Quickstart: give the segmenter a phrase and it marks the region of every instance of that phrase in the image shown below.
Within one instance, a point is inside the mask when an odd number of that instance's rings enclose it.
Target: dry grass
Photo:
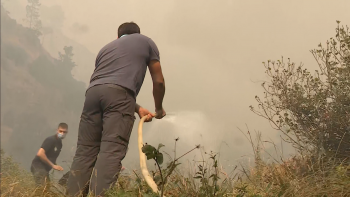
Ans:
[[[1,149],[1,197],[28,197],[33,196],[54,197],[58,197],[61,195],[57,192],[50,191],[54,188],[49,190],[47,186],[40,187],[36,187],[33,180],[31,173],[20,168],[19,164],[13,161],[11,157],[5,156],[4,152]]]
[[[256,158],[255,167],[251,168],[241,168],[242,172],[235,172],[228,173],[223,171],[222,167],[212,167],[216,160],[209,157],[204,158],[202,162],[191,163],[189,166],[194,166],[187,169],[177,170],[169,177],[168,183],[165,187],[165,196],[194,197],[228,196],[237,197],[267,197],[271,196],[312,197],[316,196],[325,197],[335,197],[350,196],[350,164],[346,161],[336,161],[330,158],[316,159],[310,155],[300,155],[284,161],[279,162],[275,160],[271,163],[267,163],[258,158],[259,151],[255,153]],[[63,197],[62,192],[59,191],[57,185],[52,185],[50,192],[45,188],[35,188],[31,174],[23,170],[9,157],[5,157],[2,151],[1,164],[1,196],[16,196],[20,197],[35,196],[45,196],[49,197],[54,196]],[[131,175],[121,175],[115,187],[108,192],[107,196],[128,196],[147,197],[156,196],[142,179],[142,177],[135,169]],[[206,171],[203,177],[195,179],[196,173],[201,172],[199,165],[202,165],[202,171]],[[218,177],[218,182],[214,182],[213,175]]]
[[[256,195],[265,196],[301,196],[306,197],[317,196],[328,197],[332,196],[337,197],[346,196],[350,196],[350,176],[349,172],[350,166],[341,164],[335,165],[331,160],[319,162],[314,162],[311,158],[299,157],[279,164],[262,164],[259,172],[256,168],[251,171],[246,181],[240,183],[237,187],[244,196],[252,196]]]

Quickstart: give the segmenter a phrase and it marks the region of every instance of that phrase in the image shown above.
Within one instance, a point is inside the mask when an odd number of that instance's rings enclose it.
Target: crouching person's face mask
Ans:
[[[57,131],[57,137],[60,139],[64,139],[68,131],[66,128],[63,128],[59,127]]]
[[[58,135],[58,138],[63,139],[65,138],[66,134],[62,133],[58,133],[57,137]]]

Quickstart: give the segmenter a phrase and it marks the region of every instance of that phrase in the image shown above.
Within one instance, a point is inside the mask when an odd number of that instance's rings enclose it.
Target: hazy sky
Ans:
[[[165,0],[130,0],[126,1],[114,0],[93,1],[89,0],[46,0],[41,3],[46,6],[61,6],[64,13],[64,21],[61,29],[65,35],[87,47],[93,54],[97,54],[100,48],[117,37],[117,29],[120,24],[127,21],[133,21],[139,24],[141,33],[153,39],[159,48],[166,85],[166,93],[164,103],[165,110],[179,114],[162,121],[156,120],[145,127],[144,135],[146,140],[158,142],[167,137],[183,136],[183,143],[189,144],[204,143],[204,146],[216,149],[224,141],[231,147],[226,149],[226,154],[235,160],[241,155],[251,152],[249,145],[237,127],[245,129],[245,123],[251,128],[262,132],[263,136],[278,139],[279,134],[272,130],[267,122],[249,111],[248,105],[256,105],[254,96],[263,92],[260,84],[265,78],[262,62],[269,59],[274,60],[278,59],[282,56],[290,58],[297,63],[303,62],[309,69],[317,69],[316,64],[309,50],[315,48],[320,42],[324,42],[335,34],[336,20],[340,20],[345,25],[350,25],[350,1],[346,0],[307,0],[290,1],[270,0]],[[148,72],[137,101],[142,105],[154,111],[150,76]],[[136,144],[137,120],[134,127],[129,154],[136,154],[137,148]],[[90,70],[89,78],[93,70],[92,65],[79,65],[78,70]],[[26,4],[26,0],[17,0],[22,5]],[[25,12],[12,13],[19,16]],[[150,138],[156,136],[155,140]],[[128,155],[126,159],[132,157]]]

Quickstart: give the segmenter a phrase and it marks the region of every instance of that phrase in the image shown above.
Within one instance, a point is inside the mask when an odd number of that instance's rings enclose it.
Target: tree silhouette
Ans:
[[[76,66],[76,64],[73,60],[73,55],[74,57],[73,51],[73,47],[71,46],[65,46],[64,49],[64,53],[59,52],[59,56],[58,59],[61,65],[65,67],[70,71]]]
[[[35,30],[37,35],[41,35],[41,30],[42,26],[40,18],[39,10],[40,4],[39,0],[28,0],[28,4],[26,7],[26,12],[27,12],[25,21],[28,23],[30,29]]]

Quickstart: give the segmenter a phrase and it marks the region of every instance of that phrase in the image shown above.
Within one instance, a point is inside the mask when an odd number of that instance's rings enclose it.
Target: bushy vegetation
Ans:
[[[262,84],[265,90],[263,99],[257,96],[258,110],[251,106],[251,110],[258,115],[268,120],[275,129],[283,133],[284,140],[292,144],[299,153],[294,158],[288,161],[278,162],[268,165],[257,162],[254,174],[247,177],[251,184],[246,185],[249,191],[257,192],[266,196],[350,196],[350,175],[349,171],[350,135],[350,123],[349,119],[350,107],[350,35],[348,27],[340,26],[341,22],[337,21],[336,35],[324,44],[319,44],[318,49],[310,50],[320,68],[313,73],[289,60],[268,61],[265,65],[267,75],[272,79]]]
[[[310,50],[320,68],[313,73],[306,69],[290,61],[284,62],[284,60],[270,61],[264,64],[267,74],[272,80],[263,84],[265,90],[263,98],[256,97],[259,105],[259,110],[251,107],[252,111],[271,122],[274,128],[284,133],[287,141],[291,143],[301,152],[305,152],[318,155],[319,157],[326,156],[347,159],[350,152],[350,43],[350,38],[349,29],[339,25],[339,20],[336,30],[336,36],[327,41],[325,45],[319,43],[319,49]]]

